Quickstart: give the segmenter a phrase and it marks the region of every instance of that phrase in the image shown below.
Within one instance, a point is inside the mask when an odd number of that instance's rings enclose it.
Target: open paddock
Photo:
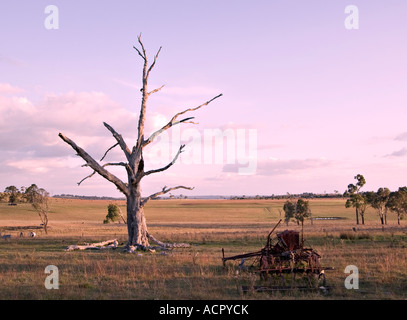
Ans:
[[[365,225],[355,225],[354,210],[345,208],[345,199],[311,199],[310,203],[313,217],[340,217],[341,219],[322,219],[306,220],[304,227],[305,245],[313,248],[321,254],[323,266],[333,266],[334,270],[326,272],[327,284],[332,287],[328,295],[312,292],[295,290],[287,292],[242,292],[241,286],[262,286],[259,276],[239,271],[236,264],[228,261],[225,269],[222,264],[222,247],[228,256],[260,250],[265,244],[267,235],[279,220],[284,200],[163,200],[151,201],[146,208],[146,216],[149,232],[161,241],[190,243],[192,247],[159,252],[124,253],[121,248],[127,239],[127,226],[122,223],[103,224],[109,203],[116,203],[125,212],[125,201],[52,199],[48,235],[41,230],[39,217],[27,203],[11,207],[4,203],[0,203],[0,232],[12,235],[7,239],[0,239],[0,299],[231,299],[405,299],[407,291],[407,229],[405,219],[398,227],[395,215],[389,212],[387,225],[382,228],[377,214],[370,208],[366,214]],[[69,245],[98,242],[117,238],[119,246],[116,250],[96,251],[64,251]],[[44,287],[45,275],[44,270],[47,265],[56,265],[59,270],[59,290],[49,290]],[[359,290],[349,290],[344,287],[344,280],[349,275],[344,272],[346,265],[356,265],[359,270]],[[275,232],[291,229],[301,231],[301,227],[291,221],[288,226],[283,222]],[[35,232],[37,237],[29,237],[27,232]]]

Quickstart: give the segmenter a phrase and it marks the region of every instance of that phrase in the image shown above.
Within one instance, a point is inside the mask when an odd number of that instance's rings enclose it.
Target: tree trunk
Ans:
[[[44,224],[43,222],[44,226],[44,230],[47,235],[48,233],[48,216],[46,212],[44,215]]]
[[[359,215],[357,207],[355,211],[356,211],[356,224],[359,225]]]
[[[149,243],[147,233],[147,229],[146,220],[144,214],[144,210],[141,204],[142,200],[140,190],[140,183],[133,188],[130,189],[130,193],[127,199],[127,218],[128,236],[128,240],[127,247],[134,246],[143,249],[149,248]]]

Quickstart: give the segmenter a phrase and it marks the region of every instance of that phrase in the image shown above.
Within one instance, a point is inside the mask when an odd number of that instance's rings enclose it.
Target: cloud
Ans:
[[[0,94],[13,94],[18,93],[23,91],[23,89],[13,86],[7,83],[0,83]]]
[[[130,148],[134,145],[137,133],[138,115],[122,107],[102,92],[70,92],[57,95],[51,94],[43,97],[42,101],[35,103],[28,98],[19,94],[23,91],[8,84],[1,83],[0,88],[0,139],[0,159],[2,180],[11,180],[11,174],[19,174],[30,176],[44,174],[54,174],[59,170],[70,167],[70,162],[78,168],[84,161],[75,156],[75,152],[58,137],[58,133],[62,132],[73,140],[96,159],[100,159],[108,148],[114,145],[116,141],[108,130],[104,127],[103,122],[105,121],[114,127],[126,140]],[[121,159],[122,154],[120,148],[116,148],[109,153],[107,161]]]
[[[385,156],[386,157],[402,157],[407,155],[407,148],[405,147],[403,147],[403,148],[397,151],[395,151],[392,153]]]
[[[395,140],[400,141],[407,141],[407,132],[404,132],[400,134],[395,138]]]
[[[333,163],[332,161],[323,158],[305,159],[291,159],[283,160],[274,158],[270,158],[266,160],[258,161],[256,175],[265,176],[271,176],[291,174],[302,171],[306,170],[324,168],[331,166]],[[223,172],[236,172],[241,167],[237,164],[228,164],[223,167]]]
[[[33,158],[28,158],[20,160],[6,162],[7,166],[32,173],[38,173],[42,174],[47,173],[55,169],[70,168],[76,167],[82,164],[82,161],[79,160],[79,158],[63,157],[53,157],[49,158],[43,158],[39,159]]]
[[[103,92],[69,92],[61,94],[48,94],[39,102],[35,103],[25,96],[19,94],[23,91],[8,84],[2,83],[0,87],[0,111],[2,115],[0,119],[0,163],[17,170],[35,172],[45,172],[43,162],[62,157],[74,156],[75,152],[57,136],[59,132],[69,137],[96,159],[100,159],[108,148],[116,143],[110,132],[104,127],[103,122],[107,122],[123,137],[130,148],[136,143],[139,111],[133,112],[123,107]],[[171,119],[161,112],[151,111],[147,116],[145,124],[145,132],[147,136],[165,125]],[[115,148],[109,154],[105,161],[121,160],[122,154],[120,148]]]
[[[0,95],[0,111],[2,115],[0,119],[0,143],[2,151],[7,150],[29,150],[37,152],[40,150],[44,151],[61,143],[57,133],[61,132],[76,139],[75,141],[83,147],[100,144],[104,147],[115,142],[109,131],[103,125],[104,121],[113,126],[119,133],[124,134],[130,139],[129,144],[133,142],[137,126],[138,115],[127,110],[112,100],[105,94],[101,92],[71,92],[59,95],[46,95],[41,102],[34,104],[25,96],[12,96]]]

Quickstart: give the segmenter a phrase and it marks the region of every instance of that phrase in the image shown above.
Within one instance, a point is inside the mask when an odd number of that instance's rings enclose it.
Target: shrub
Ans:
[[[107,223],[116,221],[120,219],[119,209],[117,205],[113,204],[109,204],[108,207],[108,213],[103,221],[104,224],[108,224]]]
[[[362,233],[358,234],[353,232],[354,233],[348,232],[341,232],[339,238],[342,239],[346,240],[367,239],[372,239],[372,236],[368,233]]]
[[[341,232],[339,238],[341,239],[350,240],[354,240],[356,239],[356,235],[353,233],[345,232]]]

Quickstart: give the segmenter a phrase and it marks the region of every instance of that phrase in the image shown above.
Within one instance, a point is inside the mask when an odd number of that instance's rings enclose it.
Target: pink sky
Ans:
[[[407,4],[404,0],[376,1],[206,1],[156,1],[152,2],[122,1],[118,4],[108,1],[57,1],[59,29],[51,30],[45,28],[47,1],[16,0],[0,2],[0,150],[0,190],[12,184],[18,187],[35,183],[55,195],[63,193],[106,196],[121,196],[112,184],[96,176],[77,187],[76,183],[91,173],[70,147],[57,137],[60,131],[75,141],[98,160],[115,141],[102,123],[107,122],[123,135],[129,145],[135,141],[140,102],[142,60],[133,48],[140,33],[151,59],[161,45],[162,51],[150,78],[150,87],[166,86],[151,98],[148,112],[147,133],[157,130],[177,112],[196,106],[223,92],[222,97],[192,115],[198,124],[185,124],[146,151],[146,166],[150,169],[163,166],[167,150],[168,161],[179,143],[187,142],[186,151],[169,171],[143,179],[143,190],[147,196],[165,186],[186,185],[196,187],[185,195],[261,195],[310,192],[343,192],[357,173],[366,177],[366,190],[388,187],[393,190],[406,185],[407,135],[406,117],[407,67]],[[236,148],[232,149],[225,143],[216,161],[215,143],[205,145],[204,135],[212,130],[233,135]],[[359,30],[345,29],[345,7],[351,3],[359,8]],[[238,174],[249,158],[256,169],[249,174]],[[107,161],[123,161],[117,150],[109,154]],[[248,142],[249,132],[256,133],[256,141]],[[125,178],[124,172],[116,169],[116,174]],[[239,143],[247,148],[239,151]]]

